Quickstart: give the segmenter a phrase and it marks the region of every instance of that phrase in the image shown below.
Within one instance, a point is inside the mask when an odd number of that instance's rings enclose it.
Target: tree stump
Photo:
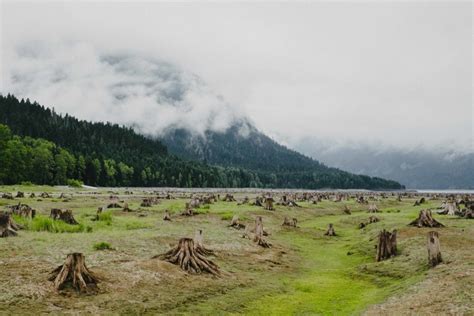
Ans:
[[[189,208],[189,204],[187,202],[186,205],[186,209],[180,214],[183,216],[193,216],[195,215],[195,211],[193,209]]]
[[[96,210],[96,215],[95,219],[97,222],[100,218],[100,214],[101,215],[103,211],[103,207],[98,207],[97,212]]]
[[[123,207],[122,211],[125,212],[133,212],[133,210],[129,208],[129,207],[128,203],[125,202],[123,206]]]
[[[7,199],[12,200],[14,199],[13,195],[10,193],[3,193],[2,196],[3,199]]]
[[[244,224],[240,223],[240,221],[238,215],[234,215],[229,226],[239,230],[241,229],[245,229],[247,227]]]
[[[171,263],[179,266],[183,270],[189,273],[198,274],[205,272],[209,273],[216,276],[220,276],[220,271],[218,266],[213,262],[209,260],[203,255],[195,251],[194,241],[190,238],[181,238],[177,246],[165,253],[154,257]]]
[[[13,214],[27,218],[34,218],[36,214],[36,210],[32,209],[31,207],[26,204],[21,204],[19,201],[18,205],[14,206],[11,207],[12,212]]]
[[[410,226],[423,227],[444,227],[444,225],[434,219],[430,210],[420,210],[418,218],[413,221],[408,225]]]
[[[18,191],[15,197],[18,198],[24,198],[25,197],[24,192]]]
[[[51,196],[46,192],[42,192],[40,195],[41,198],[51,198]]]
[[[255,206],[259,206],[262,207],[263,205],[263,198],[259,196],[258,195],[255,199],[255,203],[254,204]]]
[[[371,213],[377,213],[378,211],[378,209],[376,205],[374,204],[370,204],[368,208],[368,212]]]
[[[233,195],[229,194],[226,194],[223,200],[225,202],[232,202],[236,201]]]
[[[51,209],[50,217],[54,220],[60,220],[68,224],[73,225],[77,225],[79,224],[75,219],[72,214],[72,211],[70,210],[66,210],[62,211],[61,209],[57,209],[53,208],[54,209]]]
[[[289,217],[285,216],[284,221],[282,225],[282,226],[293,227],[297,227],[297,219],[295,218],[290,219]]]
[[[164,216],[163,219],[165,221],[171,221],[171,216],[169,212],[169,210],[165,210]]]
[[[345,214],[350,215],[351,215],[351,212],[348,206],[346,205],[345,204],[343,211]]]
[[[34,192],[32,192],[29,197],[30,198],[35,198],[36,196]]]
[[[428,257],[429,266],[434,267],[437,265],[442,262],[442,258],[440,250],[440,245],[438,232],[434,231],[429,231],[427,241]]]
[[[86,293],[97,290],[97,284],[99,280],[97,276],[86,267],[84,255],[81,253],[72,253],[67,255],[66,259],[64,264],[59,266],[54,270],[51,273],[49,280],[54,282],[54,286],[56,290],[61,290],[68,286],[72,286],[78,292]]]
[[[214,251],[205,247],[203,241],[203,237],[202,230],[197,230],[193,242],[194,240],[194,250],[198,253],[205,256],[215,255]]]
[[[113,208],[122,208],[121,205],[115,202],[111,202],[113,203],[109,203],[106,208],[108,209]]]
[[[274,199],[271,197],[266,197],[265,200],[265,204],[264,208],[267,210],[275,210],[273,206]]]
[[[397,254],[397,231],[395,230],[392,232],[386,231],[384,228],[379,234],[379,239],[377,249],[376,261],[381,261],[389,258]]]
[[[328,228],[325,234],[323,235],[330,236],[336,236],[335,230],[334,229],[333,224],[330,223],[328,226]]]
[[[255,232],[253,241],[257,243],[257,245],[258,245],[265,248],[270,248],[271,246],[271,244],[267,242],[263,239],[264,232],[263,225],[263,221],[261,216],[259,216],[256,218],[255,227]]]
[[[0,238],[17,236],[17,232],[16,232],[19,228],[19,226],[14,223],[11,217],[11,214],[7,212],[0,212]]]
[[[375,216],[370,216],[367,220],[366,222],[362,222],[359,224],[359,228],[361,229],[365,227],[369,224],[378,222],[379,220],[380,219]]]

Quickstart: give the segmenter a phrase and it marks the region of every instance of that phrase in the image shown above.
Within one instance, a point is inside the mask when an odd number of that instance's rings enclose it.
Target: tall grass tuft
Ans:
[[[55,233],[78,233],[86,231],[90,232],[92,227],[87,227],[82,224],[76,225],[70,225],[62,221],[58,221],[42,215],[38,215],[33,219],[27,219],[20,217],[14,217],[17,222],[25,227],[25,229],[32,231],[45,231]]]

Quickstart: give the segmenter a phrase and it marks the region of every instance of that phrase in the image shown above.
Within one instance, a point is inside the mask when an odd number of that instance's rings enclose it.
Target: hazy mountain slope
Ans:
[[[393,181],[388,181],[378,178],[356,175],[334,168],[330,168],[313,159],[285,147],[279,144],[260,132],[246,120],[240,120],[224,132],[216,132],[208,131],[203,135],[193,134],[183,129],[170,129],[161,139],[167,146],[169,151],[183,158],[202,161],[215,165],[239,167],[264,173],[271,178],[279,178],[281,186],[290,188],[294,187],[321,188],[327,187],[348,188],[401,188],[399,184]]]
[[[474,154],[456,153],[452,151],[442,152],[437,152],[420,149],[415,150],[377,149],[366,146],[357,148],[352,146],[333,148],[315,145],[311,146],[300,144],[297,148],[318,159],[333,166],[356,173],[360,173],[394,180],[405,184],[407,188],[434,189],[474,189]]]

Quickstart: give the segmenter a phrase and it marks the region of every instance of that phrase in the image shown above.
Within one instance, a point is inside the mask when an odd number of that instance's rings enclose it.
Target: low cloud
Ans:
[[[225,131],[240,115],[237,108],[231,106],[220,96],[215,93],[197,76],[185,71],[170,63],[138,54],[134,55],[122,54],[113,55],[102,52],[90,44],[81,42],[25,43],[9,51],[8,62],[4,76],[4,91],[39,102],[49,107],[54,107],[58,112],[71,114],[83,119],[95,121],[107,121],[132,126],[143,133],[151,135],[160,135],[170,128],[183,128],[202,136],[206,130],[217,131]]]

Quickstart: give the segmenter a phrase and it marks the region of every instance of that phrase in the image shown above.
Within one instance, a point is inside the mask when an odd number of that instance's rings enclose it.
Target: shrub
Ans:
[[[23,186],[33,186],[34,184],[30,181],[22,181],[20,184]]]
[[[113,250],[110,243],[106,242],[100,242],[95,244],[94,243],[93,248],[96,250]]]
[[[72,187],[76,187],[77,188],[82,187],[83,183],[82,181],[75,179],[68,179],[67,181],[67,185]]]

